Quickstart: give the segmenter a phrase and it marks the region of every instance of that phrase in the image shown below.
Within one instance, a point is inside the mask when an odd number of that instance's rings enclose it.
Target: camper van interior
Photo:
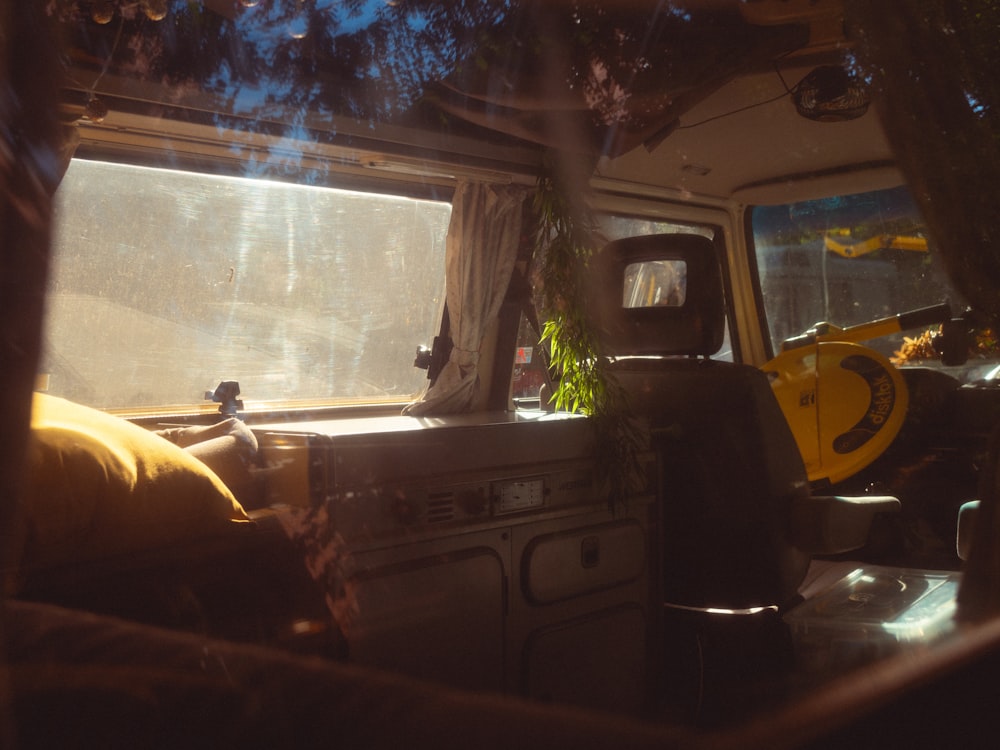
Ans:
[[[797,0],[52,0],[0,8],[1,457],[0,745],[14,747],[800,747],[993,746],[997,737],[995,676],[1000,654],[1000,430],[1000,268],[993,194],[1000,165],[999,6],[992,2]]]

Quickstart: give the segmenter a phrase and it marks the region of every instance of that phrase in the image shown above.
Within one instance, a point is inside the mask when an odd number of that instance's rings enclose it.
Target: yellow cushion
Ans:
[[[40,392],[34,396],[24,501],[25,519],[22,567],[47,567],[166,546],[188,538],[220,532],[249,521],[246,513],[224,483],[207,467],[184,450],[149,431],[120,418]]]

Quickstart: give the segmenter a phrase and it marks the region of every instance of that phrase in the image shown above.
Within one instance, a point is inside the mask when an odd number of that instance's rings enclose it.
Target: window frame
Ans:
[[[360,173],[354,170],[333,165],[307,166],[292,174],[281,170],[246,176],[244,162],[238,159],[226,160],[174,150],[167,139],[158,141],[159,148],[132,148],[124,141],[118,144],[81,144],[72,156],[76,159],[158,169],[192,172],[213,176],[232,177],[247,179],[261,178],[271,182],[379,194],[397,198],[452,203],[455,182],[445,179],[422,179],[414,175]],[[250,402],[254,394],[244,393],[248,400],[245,413],[256,418],[293,420],[363,416],[395,415],[411,399],[407,397],[364,402],[342,401],[327,396]],[[219,405],[207,400],[202,403],[144,405],[132,407],[99,407],[103,410],[140,423],[159,424],[165,419],[185,423],[191,421],[200,422],[218,415]],[[444,266],[442,262],[440,273],[442,280],[442,294],[435,322],[426,333],[426,341],[413,341],[413,348],[431,342],[439,327],[445,311]],[[36,385],[45,386],[44,379],[40,377]],[[409,357],[410,351],[400,356]]]

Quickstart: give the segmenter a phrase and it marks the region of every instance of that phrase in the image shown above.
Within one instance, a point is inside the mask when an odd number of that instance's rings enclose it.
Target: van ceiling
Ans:
[[[571,152],[604,178],[689,194],[755,201],[783,200],[787,186],[820,176],[850,189],[856,172],[890,181],[899,180],[873,106],[832,122],[808,119],[797,113],[793,91],[812,69],[833,64],[850,70],[852,53],[844,38],[841,0],[692,0],[678,3],[661,0],[469,0],[454,3],[420,0],[162,0],[167,14],[155,9],[155,0],[60,0],[56,5],[70,41],[66,89],[67,111],[80,116],[84,137],[107,141],[109,132],[127,131],[128,115],[154,116],[167,134],[180,125],[205,124],[207,136],[221,127],[278,136],[286,150],[291,142],[336,144],[344,157],[362,163],[374,153],[435,164],[470,165],[532,174],[550,148]]]

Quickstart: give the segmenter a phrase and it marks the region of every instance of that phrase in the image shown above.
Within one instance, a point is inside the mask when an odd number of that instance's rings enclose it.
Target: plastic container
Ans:
[[[786,613],[784,619],[790,629],[797,666],[806,673],[835,673],[915,647],[923,647],[953,630],[960,573],[954,572],[918,570],[864,565],[857,568],[824,590]]]

